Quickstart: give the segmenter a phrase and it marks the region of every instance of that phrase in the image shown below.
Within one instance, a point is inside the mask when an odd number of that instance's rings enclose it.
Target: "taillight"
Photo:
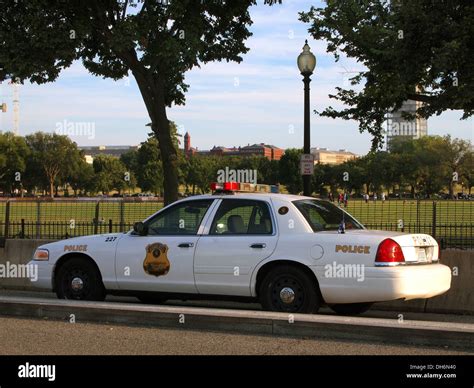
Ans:
[[[400,263],[405,262],[405,260],[401,246],[398,243],[391,239],[384,239],[380,244],[377,251],[376,258],[375,262],[380,263]]]

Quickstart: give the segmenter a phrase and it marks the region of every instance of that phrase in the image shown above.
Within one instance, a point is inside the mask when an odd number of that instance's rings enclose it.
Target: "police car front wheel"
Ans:
[[[89,261],[82,258],[75,257],[66,261],[59,269],[56,278],[56,294],[59,299],[70,299],[81,300],[102,301],[105,299],[105,291],[100,274],[94,264]]]
[[[264,310],[294,313],[316,313],[320,307],[321,299],[317,285],[313,279],[304,271],[296,267],[290,266],[280,266],[273,269],[266,275],[261,284],[260,291],[260,301]]]

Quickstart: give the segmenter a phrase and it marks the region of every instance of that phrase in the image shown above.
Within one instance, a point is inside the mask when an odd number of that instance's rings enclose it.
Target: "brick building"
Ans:
[[[221,156],[263,156],[270,160],[279,160],[284,153],[284,150],[275,146],[262,143],[244,146],[245,147],[232,147],[214,146],[210,151],[199,151],[191,146],[191,137],[187,131],[184,137],[184,152],[187,157],[195,154],[199,154]]]

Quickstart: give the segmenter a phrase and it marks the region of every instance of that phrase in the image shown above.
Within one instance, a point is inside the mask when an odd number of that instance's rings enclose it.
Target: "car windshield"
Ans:
[[[306,199],[304,200],[299,200],[292,202],[309,223],[314,232],[333,230],[338,230],[341,223],[344,219],[345,229],[363,229],[363,226],[348,214],[338,207],[329,202],[325,201],[313,200]]]

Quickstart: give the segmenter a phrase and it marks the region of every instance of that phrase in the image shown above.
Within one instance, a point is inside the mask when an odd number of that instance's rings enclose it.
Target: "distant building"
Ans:
[[[185,154],[187,157],[193,155],[197,152],[197,149],[191,147],[191,137],[187,131],[184,136],[184,150]]]
[[[209,152],[210,155],[223,156],[241,156],[241,147],[231,147],[231,148],[220,146],[213,146],[213,147]]]
[[[79,146],[78,148],[84,152],[84,157],[87,163],[92,164],[94,159],[98,155],[109,155],[119,157],[123,154],[129,151],[138,149],[140,146]]]
[[[427,120],[416,115],[416,111],[421,107],[423,103],[418,101],[408,100],[403,103],[401,108],[398,111],[388,114],[387,121],[387,149],[389,149],[391,141],[396,138],[411,139],[417,139],[427,135],[428,131]],[[403,113],[407,113],[414,116],[414,119],[410,120],[403,117]]]
[[[357,159],[357,154],[347,151],[346,149],[341,149],[337,151],[331,150],[326,149],[328,148],[321,148],[317,147],[311,149],[311,153],[314,157],[315,164],[326,164],[335,165],[343,163],[349,160]]]
[[[284,150],[272,145],[269,145],[262,143],[258,144],[255,144],[242,147],[241,152],[244,155],[254,155],[263,156],[270,160],[280,160],[284,153]]]
[[[220,146],[214,146],[210,151],[199,151],[198,149],[191,146],[191,137],[187,131],[184,137],[184,152],[187,157],[196,154],[204,155],[227,156],[263,156],[270,160],[279,160],[284,153],[284,150],[275,146],[262,143],[244,146],[245,147],[231,147],[231,148]]]

